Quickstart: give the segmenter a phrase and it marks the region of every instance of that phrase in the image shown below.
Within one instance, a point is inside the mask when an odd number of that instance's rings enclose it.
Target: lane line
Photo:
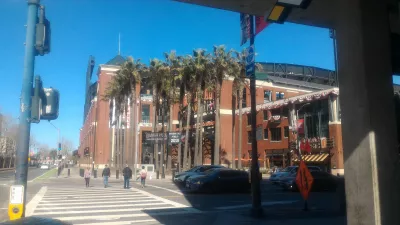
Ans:
[[[178,191],[173,190],[166,188],[153,185],[146,185],[146,187],[149,186],[147,187],[152,187],[168,191],[179,195],[184,195],[184,194]]]
[[[169,209],[175,209],[175,207],[170,206],[167,206],[163,207],[151,207],[145,208],[147,207],[128,209],[119,209],[99,210],[88,210],[70,211],[50,212],[42,212],[36,213],[35,211],[34,215],[54,215],[73,214],[84,214],[105,213],[124,212],[129,212],[146,210],[150,210]]]
[[[143,195],[151,197],[170,204],[178,208],[186,208],[185,210],[193,212],[200,212],[200,210],[198,210],[189,206],[172,201],[152,194],[148,192],[144,191],[135,188],[131,188],[138,192],[142,194]]]
[[[91,223],[75,224],[76,225],[127,225],[135,223],[139,223],[152,222],[157,222],[157,220],[153,219],[148,219],[146,220],[135,220],[127,221],[111,222],[107,222]]]
[[[39,210],[46,210],[53,211],[58,210],[79,209],[98,208],[106,208],[125,207],[131,207],[142,206],[161,205],[165,205],[168,203],[160,202],[154,202],[150,203],[145,203],[131,204],[127,204],[109,205],[93,205],[92,207],[84,206],[75,206],[65,205],[62,207],[38,207],[36,208],[36,212]]]
[[[251,204],[245,204],[241,205],[235,205],[233,206],[217,207],[213,209],[222,210],[235,209],[244,208],[248,208],[252,206]],[[261,205],[264,206],[278,205],[283,204],[289,204],[294,203],[299,201],[271,201],[269,202],[262,202]]]
[[[45,175],[53,171],[57,170],[57,168],[54,168],[46,172],[40,176],[37,177],[33,179],[28,181],[30,184],[30,182],[34,182],[35,180],[39,179]]]
[[[38,205],[42,199],[45,194],[47,190],[47,186],[43,186],[39,191],[26,206],[26,213],[25,211],[26,216],[31,216]]]
[[[154,216],[171,215],[189,214],[193,214],[195,212],[187,211],[177,211],[175,212],[158,212],[150,213],[152,212],[147,213],[143,213],[133,214],[132,213],[128,214],[123,214],[103,215],[83,216],[79,216],[59,217],[52,218],[55,219],[64,221],[85,220],[107,220],[111,217],[115,220],[117,220],[123,218],[130,218],[135,219],[138,217]]]
[[[131,200],[125,201],[127,200],[119,201],[114,201],[106,202],[102,201],[90,202],[80,202],[56,203],[42,203],[43,201],[38,205],[41,206],[65,206],[65,204],[68,204],[69,206],[78,205],[97,205],[101,203],[106,204],[110,203],[114,204],[121,203],[128,203],[147,202],[157,202],[158,200],[153,199],[149,199],[149,197],[141,197],[144,199],[140,199],[129,201]],[[49,202],[51,202],[50,200]],[[148,199],[150,200],[147,200]]]

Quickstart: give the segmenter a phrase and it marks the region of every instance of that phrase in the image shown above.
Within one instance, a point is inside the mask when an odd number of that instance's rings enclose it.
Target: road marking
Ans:
[[[47,190],[47,186],[43,186],[39,191],[26,206],[26,213],[25,211],[26,216],[31,216],[38,205],[40,201],[41,201]]]
[[[97,197],[106,196],[110,196],[110,194],[117,196],[121,195],[126,196],[126,193],[112,193],[108,194],[98,193],[97,194],[93,193],[80,193],[80,195],[88,196],[90,197],[94,197],[99,196]],[[45,196],[53,197],[51,196],[63,197],[67,197],[76,196],[76,192],[75,194],[67,193],[52,193]]]
[[[54,168],[50,170],[40,176],[37,177],[27,182],[33,182],[38,179],[39,179],[45,175],[57,169],[58,168]]]
[[[184,194],[178,191],[173,190],[166,188],[153,185],[145,185],[147,186],[156,188],[168,191],[174,193],[179,194],[177,195],[182,195]]]
[[[108,208],[125,207],[129,207],[142,206],[161,205],[165,205],[168,203],[152,202],[150,203],[145,203],[131,204],[127,204],[109,205],[100,205],[92,206],[95,208]],[[51,211],[51,210],[70,209],[86,209],[91,208],[93,207],[83,206],[68,206],[68,207],[64,205],[65,206],[59,207],[44,207],[36,208],[36,210],[47,210]],[[114,203],[116,202],[111,202]]]
[[[124,212],[131,212],[136,211],[151,210],[170,209],[175,209],[175,207],[170,206],[166,206],[164,207],[154,207],[144,208],[146,207],[141,208],[137,208],[121,209],[94,210],[76,211],[66,211],[66,210],[54,212],[55,211],[47,212],[35,212],[35,215],[54,215],[73,214],[83,214],[87,213],[91,214],[98,213],[105,213]]]
[[[91,199],[95,197],[96,196],[75,196],[70,198],[77,199]],[[61,199],[59,198],[64,199],[68,199],[68,197],[44,197],[44,199],[48,200],[53,199],[51,200]],[[96,197],[107,198],[112,198],[112,199],[116,198],[116,196],[105,195],[101,195]],[[120,198],[122,198],[126,199],[126,197],[138,197],[142,195],[130,195],[125,197],[121,196],[117,196]]]
[[[158,212],[150,213],[152,212],[146,213],[140,213],[136,214],[128,213],[130,214],[104,215],[82,216],[59,217],[55,217],[54,219],[65,221],[82,220],[107,220],[111,217],[115,218],[116,219],[134,217],[141,217],[152,216],[171,215],[190,214],[194,213],[193,212],[187,211],[178,211],[174,212]]]
[[[50,199],[44,199],[40,202],[55,202],[53,201],[60,202],[76,202],[89,201],[96,204],[107,203],[109,203],[109,201],[113,202],[113,200],[126,200],[124,201],[130,200],[147,201],[143,199],[144,197],[127,198],[119,197],[120,198],[106,199],[65,199],[56,199],[58,198]],[[151,198],[147,198],[145,199],[149,199]]]
[[[67,202],[68,206],[73,205],[90,205],[104,203],[112,203],[116,204],[117,203],[128,203],[147,202],[154,202],[159,200],[150,199],[149,197],[142,197],[134,200],[130,200],[120,199],[123,201],[117,201],[105,202],[101,200],[100,200],[97,202],[92,201],[90,202]],[[40,206],[64,206],[65,209],[66,205],[65,207],[66,202],[59,203],[41,203]],[[45,201],[48,202],[52,202],[50,201]],[[42,202],[44,202],[43,200]]]
[[[237,209],[240,208],[248,208],[252,206],[251,204],[245,204],[243,205],[228,206],[222,207],[217,207],[214,209],[221,210]],[[271,201],[269,202],[262,202],[261,205],[263,206],[267,206],[283,204],[290,204],[298,201]]]
[[[135,223],[139,223],[152,222],[157,222],[157,220],[153,219],[148,219],[146,220],[138,220],[128,221],[112,222],[108,222],[92,223],[76,224],[74,225],[127,225]]]

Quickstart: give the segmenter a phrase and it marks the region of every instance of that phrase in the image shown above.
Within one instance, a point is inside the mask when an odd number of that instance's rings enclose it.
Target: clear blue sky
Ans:
[[[121,33],[121,49],[122,55],[141,59],[147,63],[151,57],[162,58],[162,53],[174,49],[179,54],[189,54],[193,48],[203,48],[211,50],[213,45],[223,44],[230,48],[240,49],[240,35],[239,14],[164,0],[41,0],[46,7],[46,14],[52,25],[52,52],[48,55],[36,58],[35,74],[40,74],[46,87],[51,86],[59,89],[61,95],[60,116],[53,123],[61,129],[62,136],[72,140],[77,147],[79,143],[79,130],[82,124],[84,95],[85,74],[89,55],[96,56],[96,73],[98,64],[105,63],[118,53],[118,33]],[[330,69],[334,69],[333,46],[328,30],[292,24],[272,25],[256,37],[257,61],[290,63],[314,66]],[[0,36],[1,49],[0,54],[0,72],[2,80],[0,91],[0,110],[18,117],[19,101],[22,80],[26,18],[27,12],[26,0],[0,0],[0,18],[2,30],[8,33]],[[41,124],[32,124],[32,132],[39,141],[56,148],[57,132],[48,122],[42,120]]]

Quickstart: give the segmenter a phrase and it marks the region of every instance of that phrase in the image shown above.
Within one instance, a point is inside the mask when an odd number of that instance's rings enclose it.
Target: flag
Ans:
[[[269,25],[269,23],[265,22],[263,18],[263,16],[256,16],[256,30],[255,35],[257,35],[259,33]]]
[[[247,14],[241,13],[240,15],[241,33],[241,46],[247,42],[247,41],[250,37],[250,16]]]

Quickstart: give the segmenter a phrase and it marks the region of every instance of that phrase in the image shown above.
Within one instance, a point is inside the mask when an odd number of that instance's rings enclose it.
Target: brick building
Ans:
[[[297,127],[297,121],[303,121],[303,131],[299,133],[299,138],[319,138],[323,144],[313,148],[312,155],[307,155],[304,159],[311,163],[328,164],[331,157],[332,167],[338,171],[343,171],[343,160],[341,154],[341,135],[339,110],[337,97],[340,91],[336,87],[335,72],[313,67],[285,64],[262,63],[263,70],[257,72],[257,91],[256,95],[257,107],[257,125],[263,129],[263,139],[258,141],[259,158],[261,167],[281,166],[296,163],[296,155],[290,152],[288,144],[298,138],[291,128]],[[152,89],[146,85],[146,78],[142,78],[142,83],[137,85],[137,101],[134,107],[135,113],[127,109],[126,117],[120,118],[127,124],[118,129],[115,123],[116,117],[112,101],[103,101],[102,97],[108,84],[124,59],[122,56],[118,55],[107,63],[99,65],[97,73],[97,82],[89,87],[96,87],[97,92],[89,91],[90,101],[80,133],[80,140],[79,153],[82,157],[85,148],[89,148],[90,156],[80,158],[80,165],[93,163],[101,168],[106,164],[114,166],[117,156],[115,141],[117,131],[122,131],[123,149],[123,161],[133,165],[136,157],[139,164],[153,163],[153,149],[151,144],[145,140],[145,132],[151,132],[153,119],[152,96]],[[229,166],[240,158],[243,166],[247,166],[252,145],[247,142],[250,129],[247,115],[250,104],[250,93],[248,85],[243,91],[242,142],[242,155],[238,153],[239,121],[238,102],[232,112],[232,85],[233,81],[229,76],[223,82],[222,89],[220,117],[221,125],[221,163]],[[214,116],[212,108],[213,102],[213,93],[205,93],[204,120],[203,163],[210,164],[212,156]],[[171,122],[173,131],[179,131],[178,105],[174,105],[171,111]],[[333,156],[327,157],[326,141],[330,138],[335,138],[335,146],[332,150]],[[137,133],[131,135],[130,118],[136,119]],[[172,146],[172,160],[176,160],[177,148]],[[235,138],[235,160],[232,153],[232,138]],[[234,120],[236,135],[232,137],[232,126]],[[161,129],[161,118],[159,118],[158,129]],[[321,155],[321,159],[313,160],[313,156],[317,158]],[[131,149],[138,149],[137,154]],[[135,135],[137,139],[128,138]],[[231,117],[234,111],[235,120]],[[296,117],[298,109],[299,120]]]

